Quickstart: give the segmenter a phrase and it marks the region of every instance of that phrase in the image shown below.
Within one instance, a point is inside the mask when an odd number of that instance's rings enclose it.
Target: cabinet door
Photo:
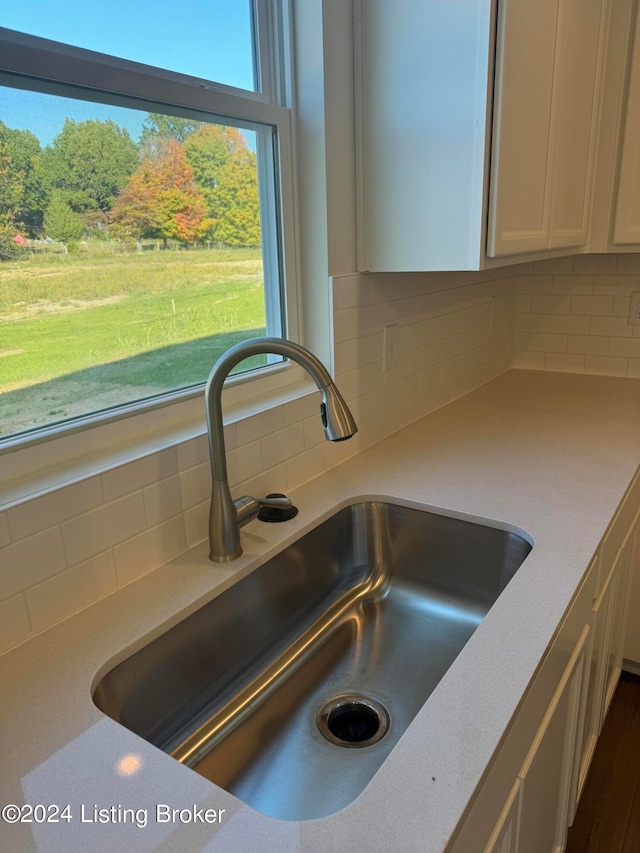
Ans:
[[[633,541],[633,537],[629,536],[619,552],[614,565],[612,581],[613,588],[611,601],[609,609],[609,633],[607,645],[607,653],[601,726],[607,713],[621,673],[624,642],[626,614],[628,601],[628,595],[627,591],[630,560]]]
[[[629,616],[626,627],[626,641],[623,655],[626,659],[640,665],[640,515],[635,523],[635,533],[632,537],[631,543],[629,573]]]
[[[606,5],[600,0],[559,0],[554,73],[552,117],[549,142],[551,179],[551,225],[550,244],[552,248],[583,245],[587,242],[595,150],[596,120],[599,105],[597,81],[601,16]]]
[[[565,847],[569,802],[575,751],[579,725],[584,668],[590,628],[587,624],[583,630],[571,658],[519,774],[522,787],[517,853],[560,853]]]
[[[483,853],[518,853],[518,833],[520,802],[521,781],[517,778]]]
[[[602,19],[606,16],[607,4],[599,0],[506,0],[500,7],[499,29],[495,85],[494,124],[487,254],[491,257],[555,248],[581,246],[587,243],[599,101]]]
[[[548,248],[550,225],[548,163],[549,131],[551,116],[558,0],[508,0],[499,5],[498,34],[496,53],[492,158],[489,213],[488,256],[500,256]]]
[[[590,651],[586,664],[588,671],[588,684],[585,703],[583,732],[579,748],[579,766],[577,770],[576,805],[580,798],[591,762],[600,731],[600,723],[602,711],[602,700],[607,649],[607,617],[611,595],[611,587],[609,581],[605,589],[601,591],[594,603],[592,614],[592,639]],[[570,824],[573,817],[570,813]]]
[[[622,156],[616,205],[613,240],[613,244],[640,244],[640,110],[637,106],[640,102],[640,15],[638,15],[635,34],[627,103],[627,111],[623,139]]]

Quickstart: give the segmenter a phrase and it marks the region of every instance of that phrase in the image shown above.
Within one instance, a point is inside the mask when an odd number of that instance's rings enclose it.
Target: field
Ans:
[[[261,250],[257,249],[175,249],[114,254],[107,245],[94,242],[76,254],[38,254],[0,265],[0,435],[5,435],[204,381],[217,357],[233,342],[264,333],[265,324]]]

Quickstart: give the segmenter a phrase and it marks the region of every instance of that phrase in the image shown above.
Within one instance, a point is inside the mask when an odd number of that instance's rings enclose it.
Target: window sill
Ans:
[[[0,510],[52,491],[206,434],[204,394],[203,390],[190,393],[186,399],[142,407],[116,418],[112,416],[106,421],[96,420],[83,426],[7,446],[1,453],[3,481],[0,487]],[[272,375],[242,379],[223,393],[225,425],[232,424],[317,391],[314,383],[308,380],[301,368],[290,364],[274,368]]]

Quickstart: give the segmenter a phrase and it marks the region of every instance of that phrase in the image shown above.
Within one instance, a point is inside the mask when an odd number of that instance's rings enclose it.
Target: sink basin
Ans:
[[[346,506],[200,609],[108,672],[97,685],[93,700],[104,713],[265,814],[282,819],[299,820],[324,817],[350,804],[364,789],[530,551],[532,545],[522,535],[487,525],[383,501],[369,501]]]

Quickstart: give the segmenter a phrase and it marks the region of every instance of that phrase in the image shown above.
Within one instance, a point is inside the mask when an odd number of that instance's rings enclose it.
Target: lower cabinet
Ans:
[[[568,826],[572,824],[598,738],[621,672],[629,596],[629,576],[634,553],[634,539],[640,538],[640,480],[639,476],[611,525],[542,664],[459,830],[447,849],[447,853],[468,853],[472,850],[487,853],[561,853],[565,846]]]
[[[581,720],[581,710],[584,682],[585,663],[589,646],[590,625],[585,625],[570,661],[519,774],[522,788],[517,851],[521,853],[556,853],[564,848],[566,837],[574,771],[574,763]]]
[[[566,837],[569,811],[574,790],[575,757],[582,725],[584,705],[582,701],[585,682],[586,661],[590,648],[590,625],[585,625],[571,658],[517,777],[514,786],[483,853],[556,853],[564,848]]]

